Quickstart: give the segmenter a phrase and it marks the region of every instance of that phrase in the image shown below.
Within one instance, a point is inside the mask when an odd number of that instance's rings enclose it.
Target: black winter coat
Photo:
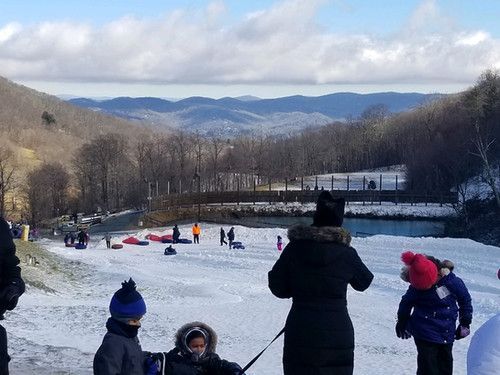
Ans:
[[[354,248],[350,247],[351,236],[345,229],[338,227],[318,227],[299,225],[289,229],[288,234],[290,241],[269,274],[269,287],[273,294],[280,298],[293,298],[293,303],[286,322],[285,331],[283,363],[285,375],[349,375],[353,373],[354,355],[354,331],[347,309],[346,293],[348,284],[358,291],[367,290],[374,276],[364,264]]]
[[[180,232],[178,228],[179,227],[175,227],[174,226],[173,231],[172,237],[174,242],[177,242],[180,237]]]
[[[18,298],[25,292],[25,284],[21,277],[21,270],[19,266],[19,258],[15,255],[16,249],[7,222],[2,218],[0,218],[0,317],[7,310],[12,310],[17,304]]]
[[[101,345],[95,355],[93,363],[93,367],[94,375],[144,375],[146,370],[146,355],[142,350],[137,335],[137,328],[132,327],[117,321],[110,317],[106,325],[108,331],[104,337]]]
[[[152,356],[157,362],[159,370],[158,375],[240,375],[241,367],[236,363],[227,361],[220,358],[215,352],[217,344],[217,335],[213,329],[206,324],[201,322],[192,322],[184,325],[177,331],[175,343],[176,347],[167,353],[160,353],[152,354]],[[207,333],[207,341],[206,352],[202,358],[196,361],[192,359],[192,354],[186,343],[186,337],[191,329],[195,327],[200,327]]]
[[[234,241],[235,238],[234,229],[231,228],[228,232],[227,235],[228,240],[233,241]]]
[[[224,360],[214,353],[208,353],[203,359],[198,362],[194,362],[189,355],[181,352],[178,348],[175,348],[167,353],[160,353],[153,355],[158,362],[159,371],[158,375],[239,375],[241,367],[235,363]]]

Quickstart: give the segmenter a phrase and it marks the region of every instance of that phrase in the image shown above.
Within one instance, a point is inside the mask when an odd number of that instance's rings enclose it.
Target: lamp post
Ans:
[[[148,194],[147,198],[148,202],[148,211],[151,212],[152,205],[151,186],[151,182],[146,178],[145,177],[144,181],[148,186]]]
[[[193,177],[193,179],[197,179],[197,189],[198,195],[197,220],[198,224],[200,221],[201,213],[201,189],[200,178],[200,174],[196,171]]]

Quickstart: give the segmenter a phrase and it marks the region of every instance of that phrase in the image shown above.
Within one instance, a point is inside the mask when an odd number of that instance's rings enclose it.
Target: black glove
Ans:
[[[405,319],[398,319],[395,329],[397,337],[403,339],[407,339],[411,338],[411,334],[410,333],[407,329],[407,320]]]
[[[9,311],[14,309],[17,305],[19,297],[24,293],[25,289],[25,283],[20,279],[12,281],[1,290],[0,295],[0,306],[4,309]]]
[[[221,364],[221,360],[219,356],[217,354],[213,353],[206,353],[202,359],[201,358],[200,365],[201,365],[207,370],[212,372],[216,372],[220,370]]]
[[[459,324],[465,327],[470,328],[471,320],[472,319],[466,318],[460,318],[459,322],[461,323]]]
[[[226,370],[233,375],[245,375],[242,371],[242,369],[237,363],[233,362],[228,362],[225,367]]]

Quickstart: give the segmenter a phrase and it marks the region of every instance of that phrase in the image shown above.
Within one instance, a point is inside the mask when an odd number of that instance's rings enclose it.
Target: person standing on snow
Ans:
[[[220,231],[220,245],[222,246],[228,243],[224,240],[226,239],[226,234],[223,228],[221,226]]]
[[[193,243],[198,243],[199,245],[199,239],[201,232],[201,227],[197,224],[199,223],[195,223],[192,228],[193,239]]]
[[[19,266],[19,260],[15,254],[16,248],[12,238],[9,226],[5,220],[0,217],[0,320],[4,319],[3,313],[13,310],[17,305],[19,297],[25,292],[25,284],[21,277],[21,270]],[[10,360],[8,353],[7,338],[7,334],[4,327],[0,324],[0,375],[9,375],[8,364]]]
[[[417,350],[417,375],[453,375],[453,363],[452,350],[454,339],[459,340],[469,335],[473,309],[471,302],[471,297],[463,281],[452,272],[454,268],[453,263],[449,261],[441,262],[433,257],[408,251],[402,254],[401,258],[406,266],[401,275],[404,280],[409,282],[410,286],[401,300],[397,314],[396,335],[402,339],[407,339],[413,336]],[[459,319],[459,324],[456,328],[457,315]]]
[[[343,222],[345,199],[336,199],[326,190],[319,195],[312,226],[300,225],[291,227],[288,231],[289,242],[268,275],[269,287],[272,293],[279,298],[293,298],[293,303],[285,324],[283,362],[284,375],[301,375],[310,374],[335,375],[352,375],[354,366],[354,330],[348,313],[346,297],[348,283],[357,291],[365,291],[370,285],[374,276],[361,260],[354,248],[350,246],[351,234],[341,226]]]
[[[282,242],[282,237],[278,235],[277,238],[277,247],[278,251],[282,251],[283,241]]]
[[[106,242],[106,246],[109,250],[111,247],[111,240],[112,236],[111,236],[108,231],[103,238]]]
[[[172,233],[173,244],[177,244],[179,240],[180,236],[180,232],[176,223],[173,228],[173,235]]]
[[[234,241],[235,237],[234,231],[234,227],[231,227],[227,234],[228,242],[230,250],[231,249],[233,241]]]
[[[86,235],[83,229],[78,233],[78,242],[80,245],[84,245],[85,244],[86,236]]]

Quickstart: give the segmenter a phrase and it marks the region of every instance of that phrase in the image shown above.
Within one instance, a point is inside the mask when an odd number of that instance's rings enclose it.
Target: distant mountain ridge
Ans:
[[[431,100],[442,97],[442,94],[430,94],[385,92],[372,94],[338,93],[314,97],[297,95],[272,99],[262,99],[246,96],[238,98],[225,97],[220,99],[214,99],[196,96],[174,101],[151,97],[141,97],[137,98],[121,97],[101,101],[83,98],[70,99],[69,102],[78,106],[108,113],[122,118],[141,120],[174,128],[183,128],[187,130],[197,130],[209,135],[235,135],[262,131],[275,134],[285,134],[292,130],[322,125],[351,117],[359,117],[368,107],[381,104],[386,106],[390,112],[395,113],[405,111]]]

